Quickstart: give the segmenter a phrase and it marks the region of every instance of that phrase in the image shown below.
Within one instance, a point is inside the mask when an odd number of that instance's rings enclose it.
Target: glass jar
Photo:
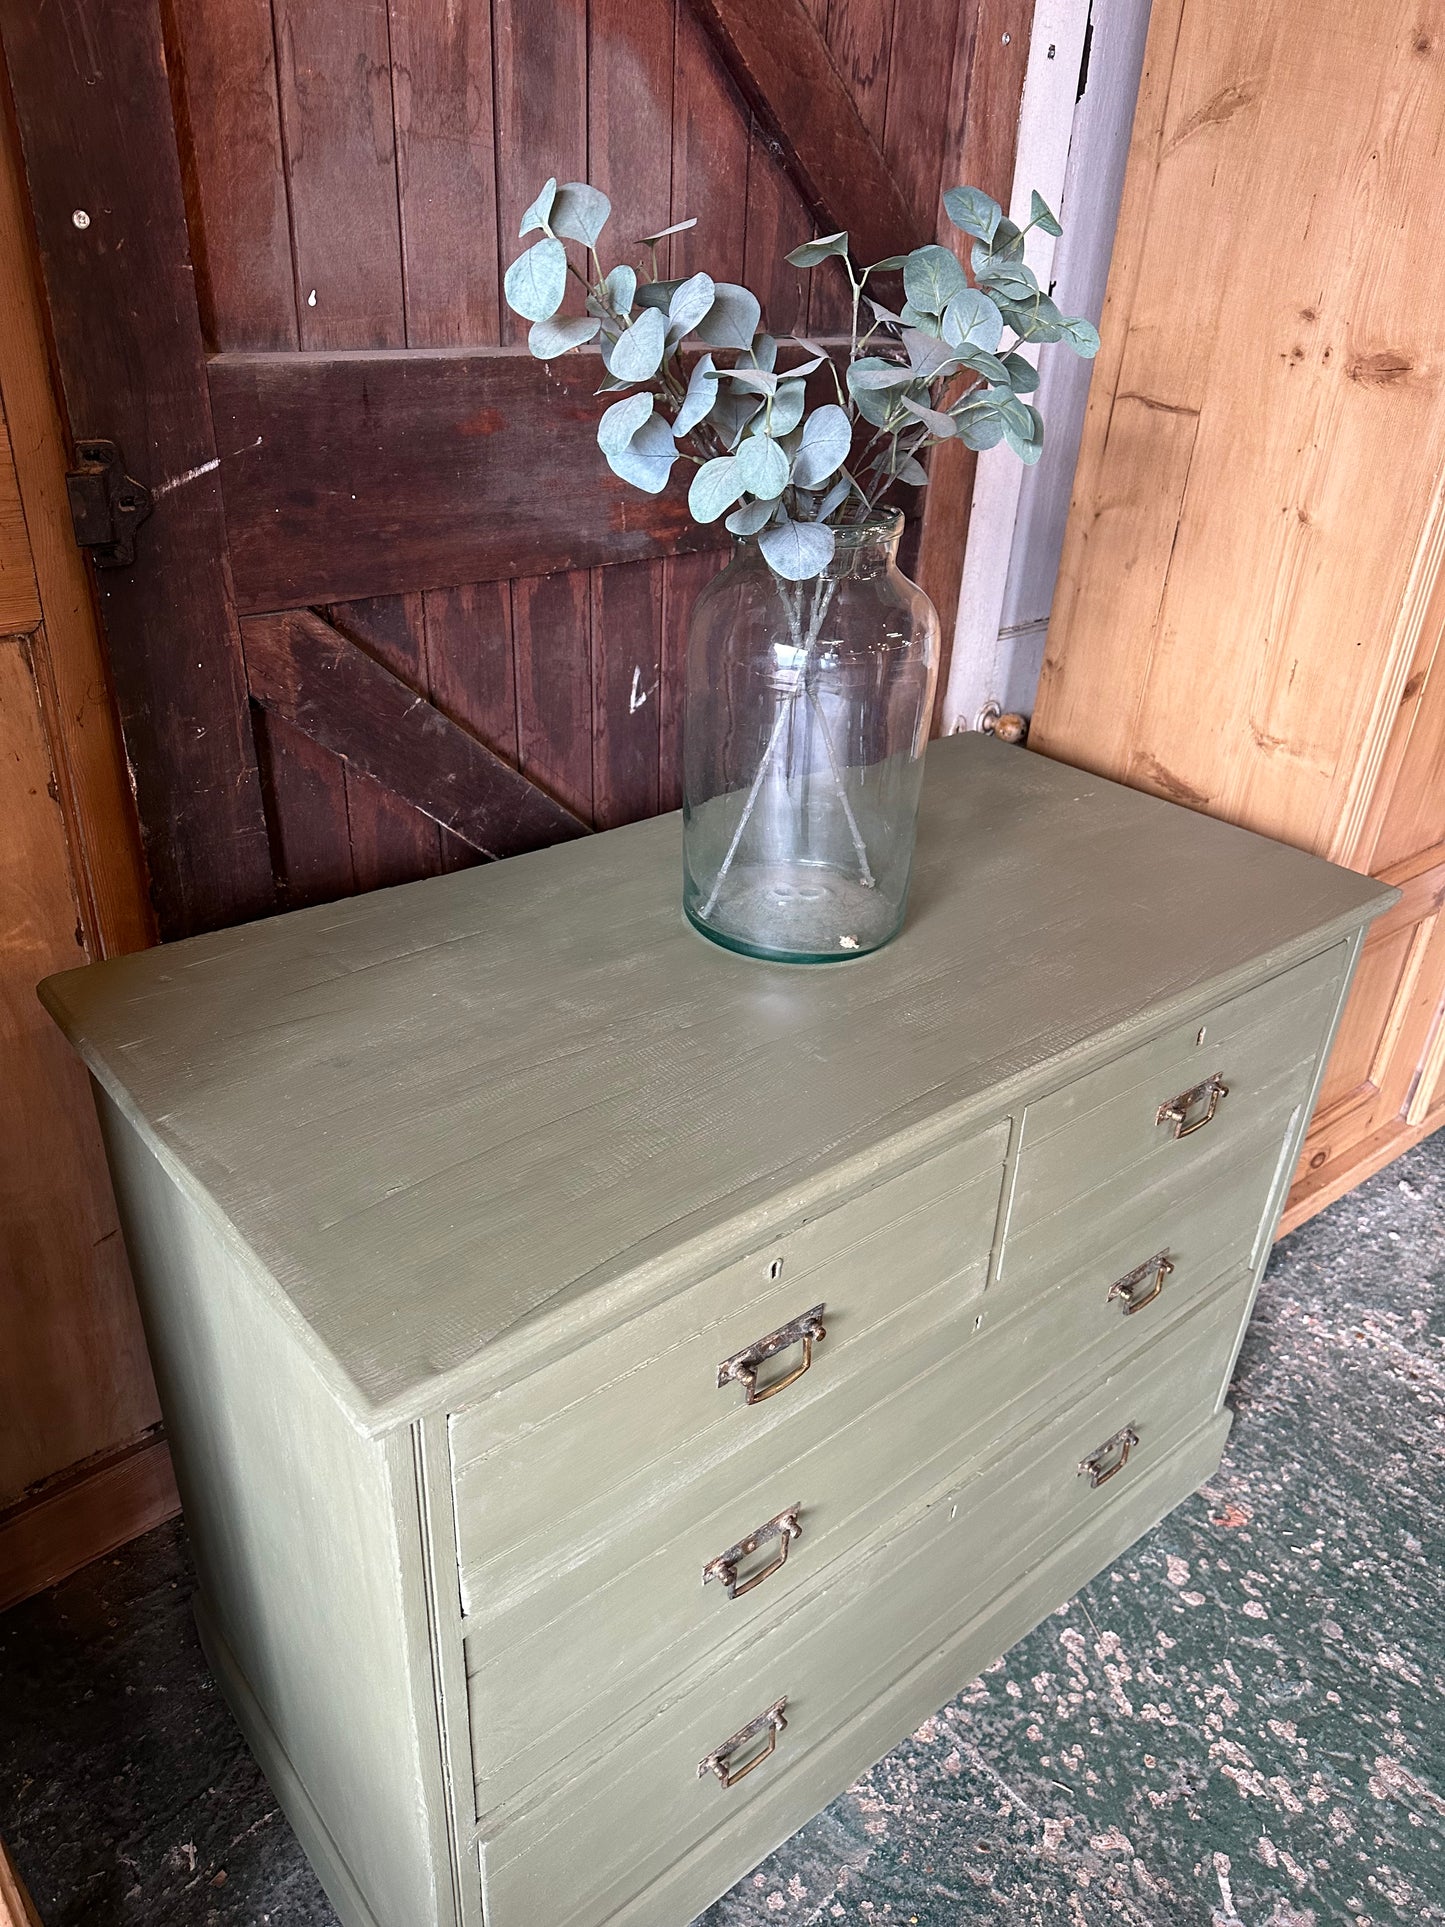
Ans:
[[[773,574],[752,538],[738,541],[731,561],[697,598],[689,632],[684,719],[684,907],[693,926],[717,943],[751,956],[791,962],[837,961],[873,951],[896,935],[904,917],[938,658],[938,620],[930,601],[896,566],[902,514],[890,511],[838,531],[834,559],[820,576],[793,584]]]

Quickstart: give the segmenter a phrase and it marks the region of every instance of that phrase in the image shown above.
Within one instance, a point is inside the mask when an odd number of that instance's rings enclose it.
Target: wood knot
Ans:
[[[1354,356],[1348,364],[1347,371],[1350,379],[1362,385],[1387,386],[1402,380],[1412,372],[1413,364],[1409,357],[1399,350],[1384,349],[1374,353]]]

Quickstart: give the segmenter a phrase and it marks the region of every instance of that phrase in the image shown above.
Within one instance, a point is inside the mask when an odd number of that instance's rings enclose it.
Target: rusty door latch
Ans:
[[[96,567],[128,566],[135,561],[135,529],[152,513],[153,499],[150,490],[126,473],[119,448],[113,441],[87,438],[75,445],[79,467],[67,473],[66,480],[76,544],[89,550]]]

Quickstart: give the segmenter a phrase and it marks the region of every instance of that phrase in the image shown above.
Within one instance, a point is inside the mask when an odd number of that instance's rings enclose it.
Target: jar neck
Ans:
[[[902,512],[888,509],[870,516],[861,522],[834,528],[835,544],[833,558],[814,580],[839,581],[847,578],[864,579],[883,575],[896,565],[898,547],[904,524]],[[739,538],[737,548],[739,558],[767,567],[755,537]]]

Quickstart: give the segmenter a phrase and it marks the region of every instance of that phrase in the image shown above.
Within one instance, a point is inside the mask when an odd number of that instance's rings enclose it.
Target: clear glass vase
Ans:
[[[902,515],[890,512],[838,531],[834,560],[820,576],[795,584],[775,576],[752,540],[739,540],[732,559],[699,597],[692,617],[687,664],[684,733],[684,906],[692,925],[719,944],[755,957],[794,962],[838,961],[873,951],[896,935],[904,919],[923,766],[937,670],[938,621],[930,600],[896,566]]]

